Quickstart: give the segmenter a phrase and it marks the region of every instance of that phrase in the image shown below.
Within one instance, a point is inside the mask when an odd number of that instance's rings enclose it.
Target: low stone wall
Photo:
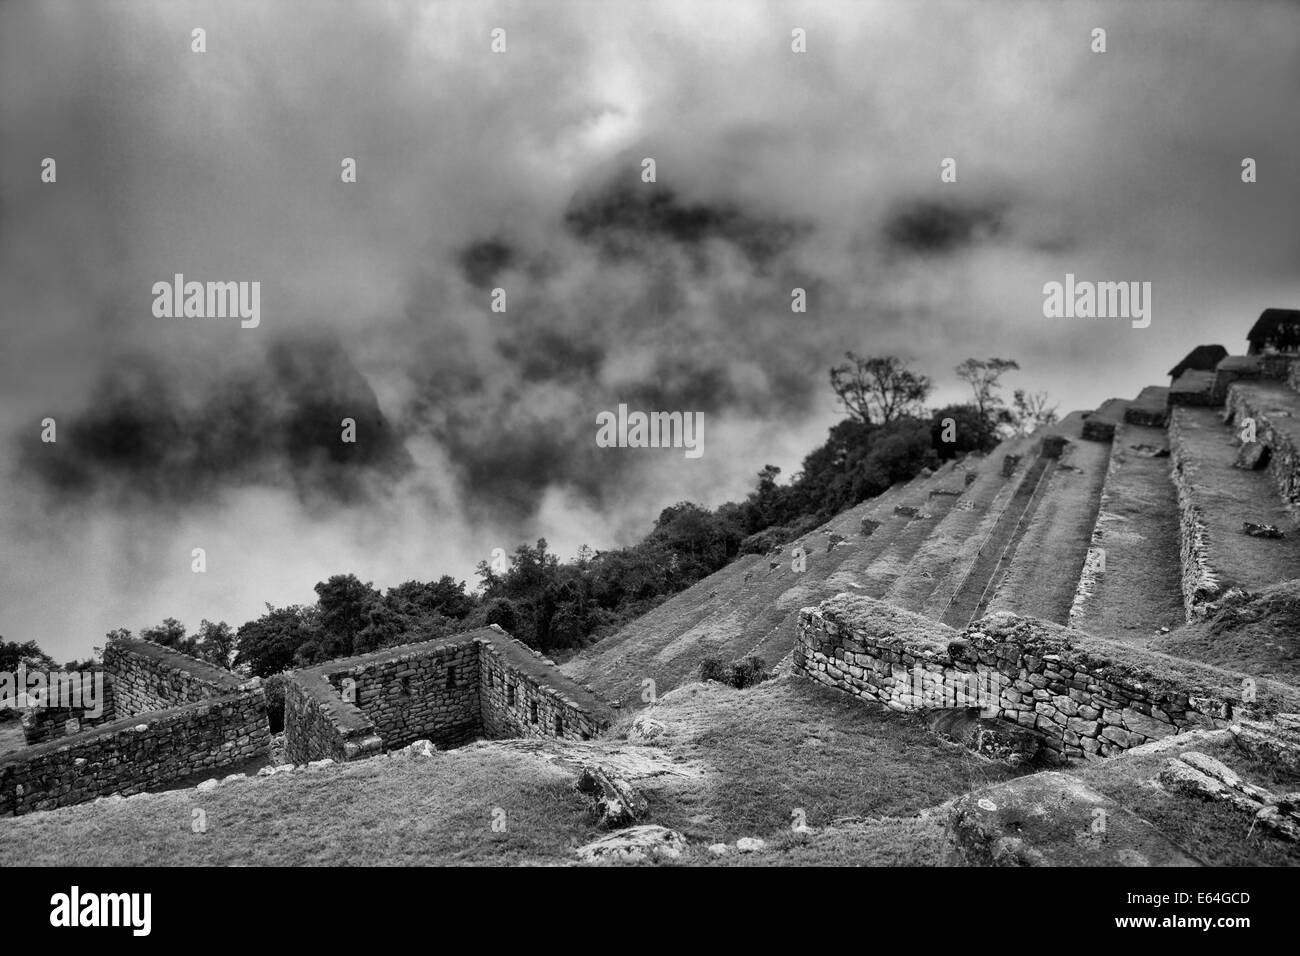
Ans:
[[[1300,704],[1300,693],[1287,686],[1122,645],[1043,621],[1003,612],[990,615],[959,632],[930,619],[869,598],[841,594],[817,607],[802,609],[793,660],[794,672],[847,693],[901,710],[978,705],[986,716],[1000,717],[1039,733],[1053,761],[1110,756],[1146,742],[1191,729],[1227,727],[1235,712],[1292,711]]]
[[[205,700],[140,716],[124,717],[89,731],[0,756],[0,816],[57,808],[112,794],[127,795],[158,788],[182,778],[240,764],[268,752],[269,742],[264,694],[259,685],[216,700]]]
[[[553,664],[493,626],[444,638],[329,662],[289,674],[285,698],[285,745],[288,758],[297,764],[325,758],[340,760],[360,759],[425,738],[444,748],[457,746],[479,737],[559,737],[585,740],[609,726],[609,713],[594,696],[560,673]]]
[[[1171,416],[1168,424],[1171,456],[1171,477],[1177,494],[1180,546],[1181,587],[1187,621],[1206,616],[1209,605],[1220,597],[1224,589],[1223,585],[1210,562],[1210,551],[1203,509],[1188,474],[1189,469],[1195,471],[1195,463],[1186,454],[1184,445],[1180,438],[1181,428],[1180,417],[1176,411]]]
[[[177,706],[181,704],[222,697],[237,690],[243,681],[238,676],[175,650],[144,640],[129,638],[110,641],[104,650],[103,659],[104,667],[112,680],[115,714],[125,717]]]

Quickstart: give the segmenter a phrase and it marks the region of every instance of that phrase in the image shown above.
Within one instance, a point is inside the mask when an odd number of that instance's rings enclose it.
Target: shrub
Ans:
[[[741,689],[759,684],[770,676],[767,672],[766,663],[759,657],[752,655],[735,662],[731,666],[730,684],[735,687]]]
[[[701,681],[707,681],[711,680],[730,684],[730,669],[720,657],[710,656],[701,660],[699,672]]]
[[[287,673],[283,672],[269,676],[262,681],[265,694],[270,732],[274,734],[282,732],[284,728],[285,688],[288,678]]]
[[[703,659],[700,664],[699,674],[701,682],[712,680],[740,689],[753,686],[765,680],[770,676],[767,672],[765,662],[757,656],[750,656],[726,665],[720,657],[711,656]]]

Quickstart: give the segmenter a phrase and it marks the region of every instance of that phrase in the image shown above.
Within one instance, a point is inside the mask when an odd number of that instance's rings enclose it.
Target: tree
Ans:
[[[291,666],[301,658],[310,663],[317,659],[314,655],[320,644],[319,610],[311,606],[292,606],[276,609],[268,602],[266,615],[240,626],[236,636],[238,650],[233,664],[237,666],[247,664],[254,676],[270,676]]]
[[[381,594],[368,582],[363,583],[353,574],[331,576],[327,581],[317,583],[314,588],[318,596],[317,606],[320,613],[320,660],[349,655],[354,652],[357,636],[369,622],[370,613],[381,600]]]
[[[1046,391],[1029,394],[1023,389],[1016,389],[1013,394],[1013,425],[1018,435],[1027,435],[1042,426],[1053,424],[1058,420],[1057,405],[1047,406],[1048,397]]]
[[[486,621],[487,625],[495,624],[514,636],[518,623],[518,611],[513,602],[503,598],[499,598],[491,601],[487,606]]]
[[[989,452],[997,445],[999,440],[995,422],[985,415],[973,404],[953,404],[938,409],[931,414],[930,427],[933,446],[940,460],[948,460],[972,452]],[[949,418],[952,422],[952,428],[948,429],[944,423]],[[953,441],[944,440],[949,434]]]
[[[1003,403],[996,390],[1000,387],[1000,377],[1009,370],[1019,370],[1018,362],[994,357],[987,360],[967,359],[955,368],[957,376],[972,386],[976,406],[981,416],[988,417],[996,422],[1006,420],[1007,416],[1003,409]]]
[[[17,671],[20,665],[32,670],[58,670],[56,662],[41,650],[34,640],[21,643],[0,640],[0,672],[12,673]]]
[[[462,619],[474,609],[475,599],[465,591],[465,582],[457,582],[450,576],[444,575],[437,582],[427,583],[411,580],[389,589],[384,598],[385,604],[409,616],[418,616],[422,613],[436,612],[457,619]]]
[[[864,422],[886,424],[918,408],[932,389],[930,379],[909,369],[903,360],[895,356],[859,357],[850,351],[845,353],[849,362],[833,368],[829,371],[831,387],[852,415]]]
[[[200,625],[194,654],[202,660],[224,669],[231,669],[237,650],[236,632],[225,622],[214,623],[204,619]]]
[[[163,646],[174,649],[192,656],[197,656],[197,647],[198,639],[194,637],[186,637],[186,627],[174,618],[168,617],[159,625],[141,629],[140,634],[141,638]]]

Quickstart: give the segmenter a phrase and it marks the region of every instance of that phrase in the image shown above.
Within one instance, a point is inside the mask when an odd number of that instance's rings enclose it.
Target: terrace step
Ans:
[[[940,615],[942,623],[955,627],[964,627],[980,615],[1004,564],[1009,544],[1015,537],[1027,510],[1031,508],[1045,476],[1056,468],[1060,458],[1038,455],[1021,470],[1013,494],[978,545],[972,559]],[[1076,426],[1081,428],[1082,418],[1076,414],[1074,421]]]
[[[1225,427],[1220,413],[1206,408],[1177,407],[1172,410],[1169,430],[1174,483],[1178,492],[1182,589],[1186,618],[1193,621],[1214,611],[1213,604],[1232,588],[1256,590],[1300,575],[1300,536],[1267,473],[1235,467],[1241,447],[1235,431]],[[1272,525],[1284,534],[1279,539],[1246,535],[1243,530],[1245,524]]]
[[[776,600],[781,613],[768,630],[759,637],[751,652],[770,663],[782,657],[792,649],[795,641],[799,610],[845,591],[864,594],[863,577],[877,559],[896,547],[901,535],[923,529],[931,523],[931,518],[915,518],[911,516],[914,509],[935,516],[937,507],[951,508],[967,485],[964,477],[978,467],[993,470],[993,463],[978,456],[969,456],[960,463],[951,463],[897,500],[896,510],[891,513],[867,541],[878,540],[874,547],[847,551],[837,567],[830,573],[819,578],[806,575]]]
[[[916,512],[908,517],[907,525],[899,531],[887,548],[877,554],[875,558],[861,573],[854,588],[855,593],[877,598],[882,597],[908,567],[912,558],[956,503],[957,496],[942,495],[931,498]]]
[[[1125,412],[1125,421],[1134,425],[1164,428],[1168,419],[1169,388],[1162,386],[1148,386],[1143,388],[1136,399],[1130,403]]]
[[[988,611],[1008,611],[1060,623],[1066,622],[1088,552],[1091,535],[1096,522],[1111,449],[1110,443],[1080,441],[1087,420],[1075,423],[1066,418],[1058,432],[1071,440],[1056,468],[1046,476],[1045,485],[1026,512],[1024,526],[1009,545],[1010,559],[1006,564],[1006,572],[988,605]]]
[[[1245,380],[1256,380],[1267,376],[1264,357],[1257,355],[1231,355],[1221,360],[1215,367],[1214,395],[1221,400],[1226,397],[1229,385],[1236,381]]]
[[[918,550],[905,570],[884,595],[884,599],[896,606],[924,612],[937,619],[941,617],[978,554],[980,546],[1015,493],[1019,480],[1003,475],[1000,467],[993,467],[993,463],[1004,461],[1009,455],[1023,457],[1032,449],[1034,442],[1030,437],[1016,437],[1000,444],[989,457],[990,465],[978,472],[962,497],[936,526]]]
[[[1178,553],[1179,531],[1176,493],[1169,476],[1170,463],[1167,431],[1163,428],[1137,425],[1125,421],[1116,428],[1087,561],[1077,587],[1068,625],[1099,636],[1143,642],[1162,627],[1175,628],[1184,622]]]
[[[1261,457],[1261,464],[1266,466],[1284,505],[1291,510],[1293,517],[1300,516],[1300,394],[1280,382],[1264,381],[1247,382],[1239,381],[1228,388],[1227,407],[1240,436],[1241,425],[1248,419],[1254,419],[1257,440],[1266,450],[1266,455]]]
[[[1215,372],[1190,369],[1181,374],[1170,387],[1168,401],[1170,407],[1181,406],[1219,406],[1222,402],[1214,396]]]
[[[1095,411],[1085,415],[1081,435],[1081,439],[1108,443],[1113,441],[1116,425],[1123,422],[1129,404],[1126,400],[1112,398],[1107,400]]]
[[[562,671],[580,682],[591,682],[603,695],[635,705],[642,700],[644,681],[653,679],[657,695],[696,678],[700,661],[711,654],[733,661],[765,643],[774,628],[823,593],[824,583],[848,559],[866,560],[889,547],[895,534],[905,529],[911,520],[894,514],[895,506],[924,506],[932,489],[953,482],[954,466],[950,463],[935,472],[895,485],[881,495],[836,516],[820,527],[783,545],[779,554],[744,556],[672,597],[560,666]],[[793,547],[804,547],[806,571],[793,571]],[[764,657],[770,665],[793,646],[792,630],[781,653]],[[862,519],[878,523],[871,536],[861,534]]]

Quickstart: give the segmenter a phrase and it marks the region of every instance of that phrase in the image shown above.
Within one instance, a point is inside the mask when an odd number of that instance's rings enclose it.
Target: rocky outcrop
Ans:
[[[1300,795],[1292,794],[1276,797],[1264,788],[1246,782],[1237,773],[1217,759],[1196,751],[1188,751],[1175,758],[1169,759],[1159,775],[1158,780],[1167,790],[1225,803],[1253,816],[1258,825],[1282,838],[1294,842],[1300,842],[1300,810],[1296,807]]]
[[[986,788],[958,798],[948,807],[947,828],[959,865],[996,866],[1191,866],[1199,864],[1154,827],[1071,775],[1048,771]]]

